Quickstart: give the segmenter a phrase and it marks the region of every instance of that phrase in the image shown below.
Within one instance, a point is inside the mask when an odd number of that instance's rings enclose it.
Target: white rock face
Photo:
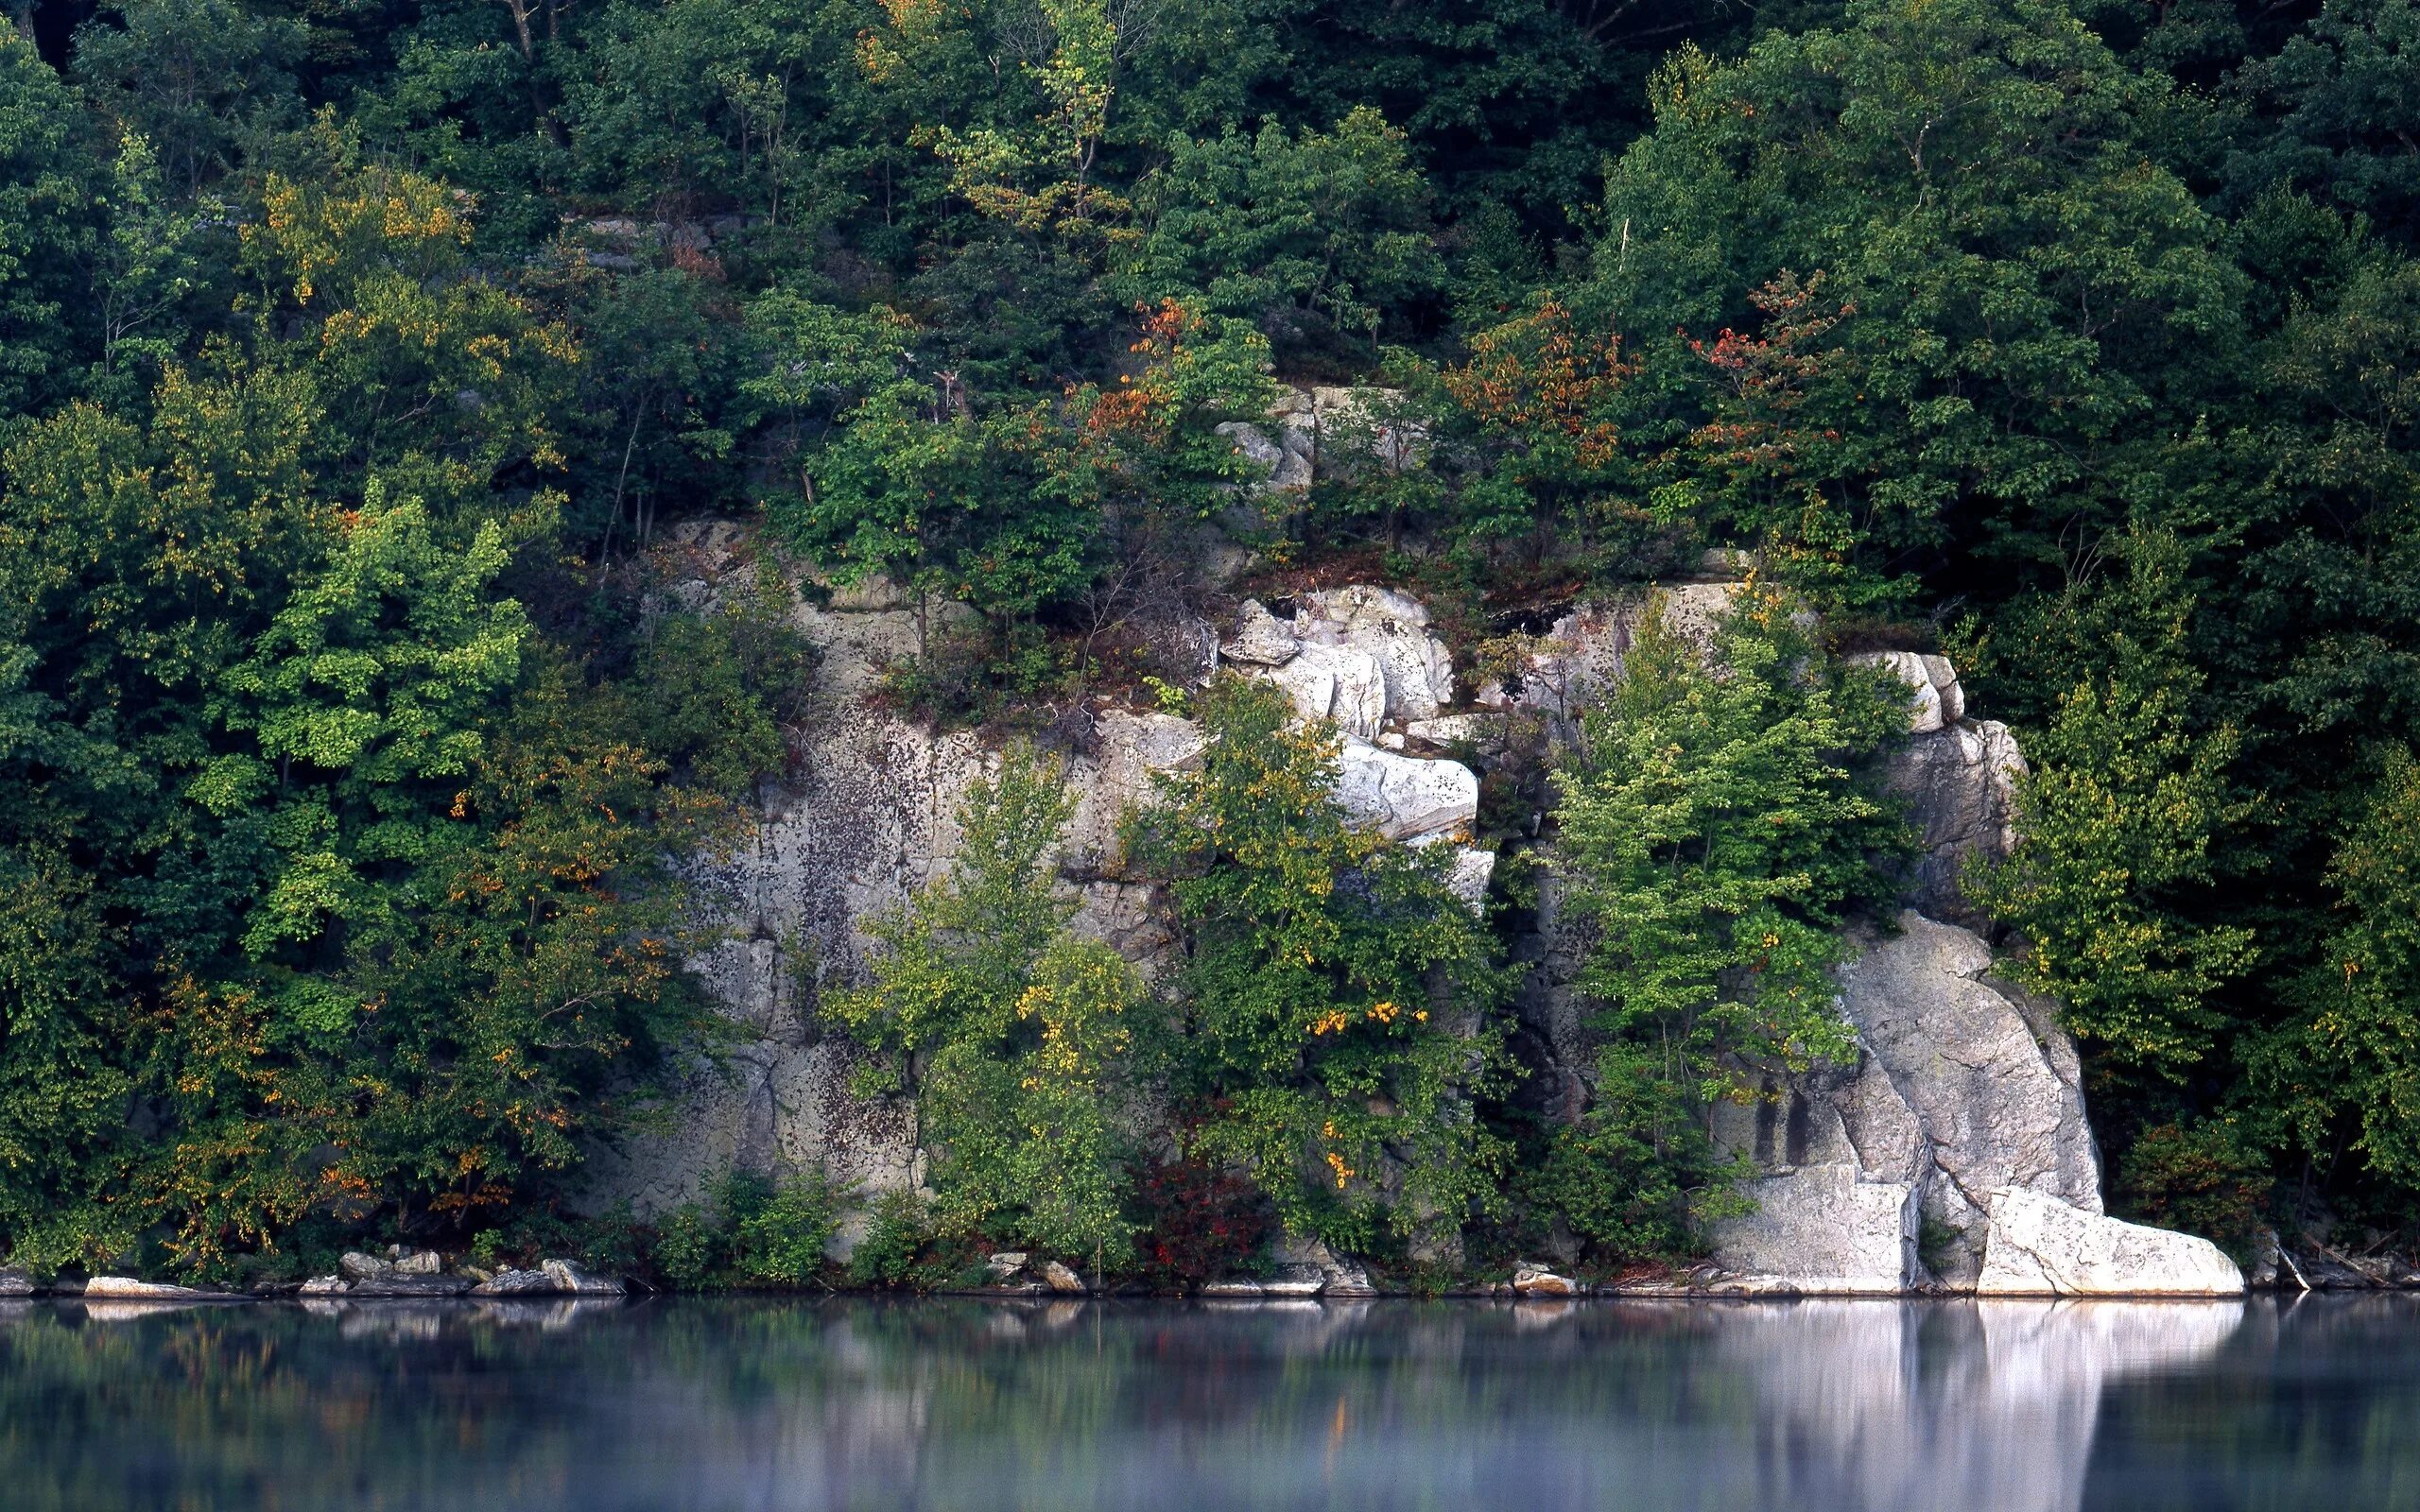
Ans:
[[[1297,612],[1292,633],[1304,644],[1352,647],[1369,653],[1380,668],[1386,696],[1382,716],[1395,721],[1433,718],[1453,697],[1451,657],[1443,644],[1426,632],[1429,618],[1426,609],[1409,596],[1379,587],[1356,586],[1306,594]]]
[[[1444,879],[1447,888],[1476,912],[1482,910],[1497,859],[1496,852],[1470,847],[1456,847],[1451,868]]]
[[[1989,1242],[1976,1290],[1984,1296],[2112,1296],[2235,1297],[2244,1294],[2244,1279],[2236,1263],[2206,1240],[2114,1219],[2071,1206],[2030,1189],[2011,1187],[1991,1191]]]
[[[1890,759],[1884,777],[1886,789],[1906,801],[1922,848],[1909,870],[1907,901],[1928,917],[1957,923],[1980,923],[1980,919],[1965,901],[1961,884],[1970,864],[2004,858],[2014,845],[2014,780],[2028,769],[2009,728],[1995,721],[1964,720],[1912,738]]]
[[[1304,643],[1299,653],[1282,665],[1265,669],[1258,674],[1284,690],[1301,718],[1306,721],[1331,720],[1346,734],[1368,740],[1376,737],[1389,711],[1385,675],[1377,657],[1362,646]]]
[[[1289,627],[1278,620],[1259,601],[1247,599],[1240,608],[1237,634],[1221,647],[1222,654],[1231,662],[1271,667],[1281,666],[1293,660],[1300,650],[1300,644]]]
[[[1849,663],[1882,667],[1910,689],[1910,731],[1922,734],[1940,730],[1960,721],[1964,715],[1964,697],[1952,665],[1944,658],[1906,651],[1880,651],[1847,657]]]
[[[1720,1221],[1715,1232],[1717,1257],[1726,1268],[1784,1282],[1804,1292],[1830,1295],[1897,1295],[1921,1284],[1925,1274],[1918,1258],[1919,1190],[1909,1182],[1875,1178],[1870,1172],[1850,1161],[1825,1161],[1744,1183],[1741,1191],[1757,1204],[1754,1212]]]
[[[223,1295],[173,1284],[149,1282],[130,1278],[112,1276],[95,1276],[87,1281],[81,1295],[91,1300],[149,1301],[201,1300]]]
[[[1348,739],[1340,749],[1337,798],[1349,814],[1392,839],[1408,840],[1423,836],[1468,831],[1477,818],[1478,787],[1477,776],[1458,762],[1419,760]]]
[[[861,982],[871,946],[863,927],[945,870],[959,843],[955,816],[969,784],[997,759],[971,733],[937,734],[868,704],[885,662],[919,649],[920,620],[915,597],[875,578],[794,610],[794,621],[821,652],[813,696],[795,739],[801,754],[791,782],[764,791],[758,825],[730,852],[702,862],[693,875],[700,899],[729,929],[687,965],[743,1033],[719,1068],[697,1064],[675,1091],[670,1126],[593,1154],[587,1202],[599,1208],[625,1197],[645,1216],[691,1201],[724,1169],[821,1168],[873,1194],[923,1184],[912,1109],[900,1098],[859,1098],[850,1088],[856,1052],[825,1028],[816,1009],[821,994]],[[1172,937],[1151,888],[1118,872],[1120,821],[1129,810],[1157,800],[1159,776],[1198,764],[1206,746],[1201,727],[1179,717],[1113,709],[1095,710],[1092,736],[1066,772],[1077,804],[1056,857],[1078,933],[1107,942],[1150,974],[1165,957]],[[1387,674],[1373,649],[1419,635],[1426,611],[1397,594],[1338,596],[1329,642],[1301,647],[1270,671],[1304,712],[1372,735],[1389,719]],[[1366,770],[1355,791],[1373,819],[1402,835],[1443,837],[1472,820],[1477,779],[1460,765],[1392,758],[1402,768]],[[728,523],[700,523],[683,531],[696,569],[680,596],[708,604],[723,573],[746,570],[747,537]],[[1266,613],[1236,637],[1276,660],[1294,630]],[[1483,892],[1494,856],[1456,855],[1454,881],[1474,901]],[[1433,672],[1450,691],[1450,663],[1414,644],[1401,669]],[[845,1255],[867,1221],[860,1207],[833,1246]],[[962,607],[925,604],[923,626],[938,628]]]
[[[1714,1132],[1724,1149],[1749,1155],[1765,1175],[1751,1187],[1760,1214],[1721,1224],[1715,1232],[1717,1261],[1735,1271],[1781,1277],[1809,1291],[1875,1289],[1826,1284],[1845,1277],[1876,1278],[1891,1264],[1879,1194],[1845,1189],[1877,1185],[1910,1194],[1908,1261],[1922,1219],[1932,1220],[1939,1241],[1925,1259],[1934,1280],[1961,1288],[1973,1286],[1981,1272],[1990,1215],[1986,1193],[2006,1187],[2032,1191],[2090,1214],[2100,1211],[2098,1153],[2085,1119],[2076,1054],[2046,1005],[1988,978],[1992,951],[1972,932],[1910,912],[1900,915],[1898,936],[1876,940],[1839,972],[1841,1010],[1858,1033],[1857,1064],[1768,1082],[1754,1108],[1720,1108]],[[1852,1197],[1871,1203],[1854,1238],[1821,1238]],[[1846,1269],[1841,1254],[1862,1256],[1864,1269]]]

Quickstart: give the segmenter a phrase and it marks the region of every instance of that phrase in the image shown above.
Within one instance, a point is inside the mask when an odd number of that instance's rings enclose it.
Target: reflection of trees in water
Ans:
[[[0,1310],[0,1481],[29,1512],[160,1503],[258,1505],[263,1486],[362,1511],[453,1503],[474,1487],[503,1487],[523,1506],[975,1506],[1184,1504],[1326,1505],[1329,1502],[1612,1506],[2075,1508],[2165,1454],[2279,1480],[2324,1452],[2408,1489],[2420,1449],[2406,1446],[2420,1387],[2353,1403],[2296,1388],[2296,1373],[2420,1342],[2420,1306],[2313,1301],[2302,1311],[2170,1303],[1422,1304],[1225,1308],[1160,1304],[678,1301],[623,1307],[528,1301],[490,1308],[399,1305],[128,1312],[32,1304]],[[2215,1358],[2241,1367],[2220,1374],[2184,1368]]]
[[[2147,1509],[2308,1508],[2338,1512],[2420,1506],[2420,1294],[2308,1295],[2253,1309],[2224,1354],[2256,1368],[2141,1376],[2106,1394],[2085,1492],[2086,1505]],[[2347,1390],[2348,1362],[2366,1382],[2366,1390]]]

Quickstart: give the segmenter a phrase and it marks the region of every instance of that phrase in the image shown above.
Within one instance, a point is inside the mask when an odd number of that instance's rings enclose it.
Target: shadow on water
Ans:
[[[0,1502],[26,1512],[139,1508],[382,1509],[1249,1508],[1793,1509],[2420,1508],[2420,1297],[2220,1303],[1860,1302],[1259,1305],[822,1301],[504,1302],[484,1307],[396,1303],[164,1309],[142,1304],[0,1303]]]

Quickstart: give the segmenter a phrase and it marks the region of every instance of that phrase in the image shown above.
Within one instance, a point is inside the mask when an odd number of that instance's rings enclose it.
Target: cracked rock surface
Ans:
[[[2023,1188],[2003,1188],[1990,1194],[1989,1242],[1976,1290],[1985,1296],[2240,1296],[2246,1288],[2237,1264],[2207,1240],[2090,1213]]]
[[[1993,952],[1975,933],[1906,910],[1895,936],[1875,939],[1838,973],[1843,1013],[1857,1032],[1857,1064],[1764,1082],[1754,1107],[1720,1109],[1715,1133],[1725,1149],[1750,1156],[1763,1174],[1749,1189],[1760,1211],[1718,1226],[1715,1255],[1728,1269],[1787,1278],[1813,1291],[1872,1291],[1899,1256],[1903,1287],[1931,1281],[1971,1289],[1981,1274],[1990,1224],[1990,1192],[2005,1189],[2031,1191],[2089,1216],[2100,1213],[2099,1158],[2085,1116],[2076,1053],[2045,1005],[1989,976]],[[1892,1216],[1898,1196],[1908,1200],[1905,1222]]]

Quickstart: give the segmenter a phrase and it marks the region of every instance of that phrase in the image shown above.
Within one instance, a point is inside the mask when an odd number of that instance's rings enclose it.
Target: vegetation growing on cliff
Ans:
[[[299,7],[251,0],[37,0],[0,48],[0,1251],[24,1263],[279,1268],[368,1232],[443,1242],[553,1220],[583,1151],[644,1111],[669,1044],[711,1031],[679,957],[680,872],[784,752],[804,668],[778,575],[699,605],[662,593],[676,521],[748,514],[838,581],[879,569],[975,615],[893,676],[891,697],[969,720],[1176,674],[1212,518],[1284,573],[1379,572],[1418,584],[1474,642],[1731,546],[1851,643],[1951,649],[1977,706],[2014,724],[2034,760],[2017,859],[1975,890],[2034,945],[2021,969],[2068,1001],[2121,1199],[2144,1213],[2214,1211],[2391,1237],[2420,1222],[2408,1054],[2420,967],[2396,932],[2420,669],[2420,182],[2411,167],[2416,0],[2129,7],[2095,0],[1856,0],[1794,7],[1031,0],[768,7],[759,0]],[[1179,906],[1192,943],[1176,1077],[1201,1110],[1199,1139],[1302,1224],[1358,1243],[1496,1190],[1487,1118],[1466,1126],[1446,1045],[1369,1015],[1454,979],[1456,1012],[1493,1011],[1482,931],[1426,924],[1384,954],[1369,923],[1436,881],[1299,806],[1318,843],[1276,851],[1206,837],[1273,783],[1300,800],[1319,755],[1230,710],[1238,736],[1180,799]],[[1867,814],[1806,773],[1826,817],[1724,876],[1656,870],[1602,832],[1607,1001],[1739,1049],[1820,1043],[1760,988],[1703,1012],[1705,973],[1741,967],[1736,920],[1810,971]],[[1328,471],[1281,509],[1233,512],[1258,470],[1219,430],[1266,408],[1273,383],[1386,383],[1421,455]],[[1599,1124],[1595,1196],[1685,1190],[1661,1143]],[[1638,762],[1608,730],[1566,785],[1573,821],[1621,811]],[[1657,1127],[1669,1064],[1607,1060],[1599,1093]],[[1690,753],[1751,690],[1677,684]],[[1080,960],[1021,966],[1076,993]]]
[[[1651,602],[1617,690],[1585,719],[1581,750],[1558,777],[1565,906],[1591,935],[1580,986],[1599,1004],[1598,1095],[1578,1119],[1549,1129],[1531,1190],[1540,1206],[1614,1257],[1650,1257],[1684,1251],[1699,1219],[1727,1210],[1727,1175],[1706,1137],[1703,1109],[1713,1101],[1748,1095],[1756,1070],[1853,1060],[1857,1052],[1828,972],[1851,954],[1840,930],[1854,909],[1886,903],[1894,890],[1884,864],[1909,849],[1894,814],[1854,773],[1906,732],[1905,690],[1870,670],[1845,669],[1825,657],[1783,593],[1751,586],[1700,642]]]

